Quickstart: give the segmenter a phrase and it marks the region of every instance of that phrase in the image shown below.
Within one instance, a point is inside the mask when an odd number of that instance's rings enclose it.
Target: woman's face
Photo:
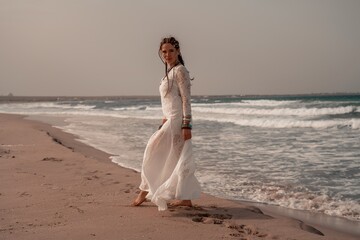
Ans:
[[[166,43],[161,46],[161,55],[163,59],[169,66],[169,67],[173,67],[178,61],[179,50],[175,49],[175,48],[173,45],[169,43]]]

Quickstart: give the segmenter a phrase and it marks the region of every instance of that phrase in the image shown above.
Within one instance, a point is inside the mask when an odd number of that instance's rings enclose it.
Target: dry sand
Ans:
[[[19,240],[34,239],[38,240],[65,239],[85,240],[126,239],[197,239],[304,239],[308,240],[323,239],[358,239],[357,237],[326,228],[314,227],[298,220],[269,214],[263,209],[202,194],[201,198],[194,201],[195,206],[173,208],[163,212],[158,212],[157,207],[148,201],[138,208],[129,206],[138,191],[137,187],[140,181],[140,174],[131,170],[120,167],[109,160],[109,155],[77,141],[74,136],[40,122],[24,120],[23,116],[0,114],[0,240],[14,239]]]

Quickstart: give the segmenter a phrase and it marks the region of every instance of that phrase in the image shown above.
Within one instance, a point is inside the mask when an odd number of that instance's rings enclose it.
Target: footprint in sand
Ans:
[[[29,197],[33,196],[29,193],[27,192],[26,192],[19,193],[19,196],[22,197]]]
[[[71,208],[75,209],[80,213],[84,213],[85,211],[76,206],[69,205],[71,206],[68,207]]]
[[[15,158],[15,156],[14,155],[10,156],[9,157],[10,153],[10,150],[6,150],[0,149],[0,158],[4,157],[7,158]]]
[[[65,166],[74,166],[78,164],[75,163],[66,163]]]
[[[89,171],[84,174],[85,176],[84,178],[87,180],[97,180],[101,178],[95,173],[100,173],[100,172],[96,170],[94,171]]]
[[[96,180],[100,178],[96,175],[92,175],[94,176],[83,177],[87,180]]]
[[[94,195],[90,193],[89,193],[81,193],[80,196],[83,197],[89,197]]]
[[[196,222],[200,222],[206,224],[221,224],[223,223],[225,219],[231,219],[232,217],[232,215],[228,214],[227,215],[219,214],[198,213],[199,214],[192,215],[192,221]]]
[[[42,161],[57,162],[62,162],[63,160],[63,159],[52,157],[46,157],[41,160]]]
[[[230,229],[232,229],[236,231],[235,233],[231,233],[230,236],[236,237],[240,237],[243,239],[247,239],[246,236],[255,236],[259,238],[264,238],[268,236],[268,234],[262,233],[258,231],[255,227],[242,224],[239,225],[235,224],[231,224],[227,226]]]
[[[223,224],[224,220],[233,218],[231,214],[212,213],[202,213],[196,212],[198,213],[188,214],[188,216],[192,218],[192,221],[196,222],[200,222],[206,224]],[[196,206],[191,208],[194,210],[203,211],[207,211],[201,207]]]
[[[126,193],[131,193],[132,191],[135,187],[135,185],[128,183],[125,185],[126,188],[127,189],[122,192]],[[137,189],[135,192],[136,194],[140,193],[140,190]]]
[[[114,179],[109,179],[102,181],[100,184],[104,186],[111,185],[120,184],[120,182],[118,181],[114,181]]]
[[[243,224],[239,224],[229,223],[228,220],[234,217],[230,214],[226,213],[224,208],[222,212],[216,205],[211,205],[206,209],[199,207],[197,208],[193,207],[192,209],[198,212],[189,214],[186,215],[192,219],[192,221],[201,223],[206,224],[224,224],[228,228],[234,230],[235,232],[230,234],[230,236],[240,238],[238,239],[244,240],[254,237],[260,238],[264,238],[268,236],[268,234],[262,233],[255,228],[256,227],[248,226]],[[256,213],[262,213],[261,210],[255,207],[249,207],[248,210]]]
[[[127,183],[126,186],[127,187],[131,188],[132,190],[135,186],[133,184]]]
[[[89,180],[96,179],[105,179],[99,183],[104,186],[110,185],[119,184],[120,184],[120,182],[115,180],[111,178],[108,177],[113,174],[109,173],[106,173],[102,174],[102,172],[97,170],[94,171],[90,171],[84,174],[89,175],[93,175],[89,177],[84,177]],[[98,176],[102,175],[101,176],[101,177]]]
[[[4,155],[10,154],[10,150],[8,150],[0,149],[0,158],[3,154]]]

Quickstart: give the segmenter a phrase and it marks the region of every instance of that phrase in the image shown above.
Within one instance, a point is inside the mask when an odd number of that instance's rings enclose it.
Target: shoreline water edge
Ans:
[[[245,98],[241,96],[227,96],[197,97],[192,100],[194,127],[194,152],[198,169],[197,176],[201,183],[204,191],[213,195],[229,199],[259,202],[295,209],[310,211],[360,221],[360,157],[359,153],[360,145],[359,137],[360,129],[360,95],[308,95],[306,96],[282,96]],[[39,116],[56,121],[53,125],[76,135],[85,143],[112,154],[111,160],[120,165],[137,171],[141,169],[142,155],[147,141],[157,127],[162,114],[159,98],[152,97],[86,98],[79,97],[50,102],[24,102],[0,104],[0,112],[29,115],[33,117]]]

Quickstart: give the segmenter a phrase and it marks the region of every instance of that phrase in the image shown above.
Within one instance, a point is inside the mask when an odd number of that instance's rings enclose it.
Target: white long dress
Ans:
[[[177,65],[171,69],[168,75],[168,81],[165,76],[162,80],[159,88],[161,97],[162,108],[164,116],[167,120],[160,129],[151,136],[146,147],[144,154],[141,175],[141,183],[139,188],[144,191],[148,191],[147,198],[157,205],[159,211],[167,209],[167,201],[172,199],[187,200],[198,198],[201,192],[199,183],[194,175],[195,169],[195,164],[193,158],[192,144],[191,140],[184,141],[181,128],[183,116],[191,115],[190,77],[186,68],[182,65]]]

